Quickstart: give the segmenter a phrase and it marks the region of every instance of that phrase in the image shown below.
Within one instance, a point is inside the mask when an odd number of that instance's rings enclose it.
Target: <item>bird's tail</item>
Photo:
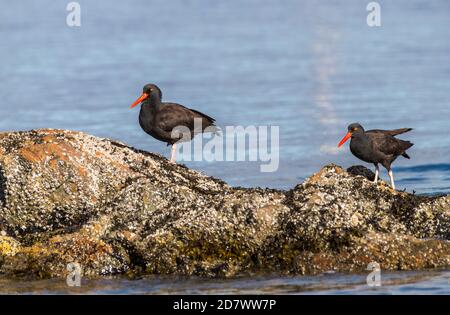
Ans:
[[[413,146],[414,144],[409,141],[403,141],[402,139],[402,144],[404,151],[402,154],[402,156],[408,159],[410,159],[410,157],[406,152],[406,150]]]

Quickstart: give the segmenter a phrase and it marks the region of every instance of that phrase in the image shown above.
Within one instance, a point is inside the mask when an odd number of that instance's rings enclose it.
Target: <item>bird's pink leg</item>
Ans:
[[[392,189],[395,190],[395,186],[393,173],[392,170],[388,170],[390,171],[388,173],[390,178],[391,184]]]
[[[172,163],[176,163],[176,143],[172,145],[171,154],[170,162]]]
[[[379,175],[379,166],[377,165],[375,165],[375,176],[374,183],[377,183]]]

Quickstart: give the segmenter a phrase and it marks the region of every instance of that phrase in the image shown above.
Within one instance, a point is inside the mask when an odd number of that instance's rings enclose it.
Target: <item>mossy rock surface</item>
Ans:
[[[119,142],[95,137],[79,132],[59,130],[36,130],[27,132],[0,133],[0,273],[8,276],[61,277],[67,275],[67,263],[76,262],[82,266],[84,275],[92,277],[111,274],[160,274],[197,275],[211,277],[231,277],[242,274],[267,273],[294,274],[313,274],[331,270],[342,272],[357,272],[365,270],[369,262],[377,261],[383,269],[405,269],[448,268],[450,264],[450,196],[428,197],[393,191],[381,181],[376,185],[368,180],[373,174],[360,165],[347,171],[336,165],[328,165],[290,191],[233,188],[222,181],[169,162],[161,156],[137,150]]]

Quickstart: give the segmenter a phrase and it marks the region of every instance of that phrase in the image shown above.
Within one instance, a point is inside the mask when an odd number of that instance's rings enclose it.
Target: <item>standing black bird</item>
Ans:
[[[216,132],[218,128],[214,125],[215,119],[195,110],[187,108],[182,105],[174,103],[165,103],[161,102],[162,96],[161,90],[155,84],[148,84],[144,86],[142,95],[129,108],[133,108],[142,102],[139,118],[140,125],[145,132],[155,138],[168,144],[172,145],[172,149],[170,161],[175,163],[176,159],[176,143],[191,140],[195,135],[205,132]]]
[[[395,189],[394,177],[392,172],[391,165],[399,155],[409,159],[410,158],[406,151],[408,149],[413,146],[413,143],[395,138],[394,136],[408,132],[412,130],[412,128],[404,128],[392,130],[373,130],[365,131],[363,127],[358,123],[353,123],[348,126],[348,132],[338,145],[340,148],[351,136],[350,149],[354,156],[364,161],[375,165],[375,183],[377,182],[379,174],[379,163],[383,165],[388,171],[392,188]]]

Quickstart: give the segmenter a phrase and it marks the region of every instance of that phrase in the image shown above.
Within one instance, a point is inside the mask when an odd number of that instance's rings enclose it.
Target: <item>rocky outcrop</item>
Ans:
[[[363,167],[353,168],[348,172],[335,165],[327,166],[290,191],[233,188],[221,181],[169,162],[161,156],[137,150],[121,143],[76,132],[56,130],[0,133],[0,273],[10,276],[59,277],[67,274],[67,264],[78,261],[86,277],[120,273],[129,275],[158,274],[198,275],[212,277],[254,273],[275,272],[285,274],[312,274],[326,271],[353,272],[365,270],[369,262],[376,261],[385,269],[449,268],[450,264],[450,196],[418,196],[392,190],[382,183],[374,184],[365,178],[372,175]]]

